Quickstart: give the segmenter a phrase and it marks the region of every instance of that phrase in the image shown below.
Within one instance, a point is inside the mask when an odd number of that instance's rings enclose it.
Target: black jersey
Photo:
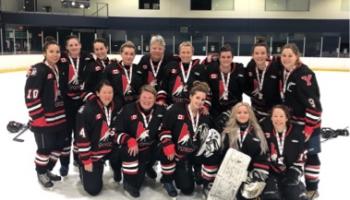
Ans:
[[[79,152],[79,156],[83,164],[88,164],[97,161],[101,159],[112,150],[113,143],[115,135],[115,131],[113,129],[117,116],[117,111],[113,102],[108,106],[104,106],[102,102],[98,99],[92,100],[94,101],[89,101],[79,109],[77,116],[77,145]]]
[[[264,70],[259,70],[255,63],[253,58],[248,64],[245,70],[246,76],[245,74],[246,79],[245,86],[245,92],[251,99],[252,106],[255,112],[259,116],[268,116],[269,111],[274,105],[281,104],[282,101],[280,95],[279,87],[279,83],[281,72],[281,66],[276,63],[272,61],[267,61],[268,63]]]
[[[59,82],[59,75],[58,68],[50,67],[48,63],[42,62],[32,66],[31,72],[26,81],[25,90],[25,101],[29,112],[31,128],[32,131],[51,132],[57,131],[65,129],[66,121],[65,111],[64,107],[63,98],[61,94]]]
[[[302,64],[290,72],[284,71],[282,75],[282,79],[280,81],[280,93],[284,104],[289,107],[292,115],[292,120],[298,124],[303,125],[312,129],[320,127],[321,119],[321,115],[322,109],[320,101],[320,93],[316,77],[313,71],[309,69],[306,65]]]
[[[210,111],[216,118],[220,113],[230,109],[237,103],[242,101],[242,97],[244,86],[245,79],[244,76],[244,69],[242,63],[231,63],[231,70],[228,74],[224,74],[220,72],[219,63],[217,62],[212,62],[207,68],[207,73],[206,78],[210,88],[211,92],[210,98],[212,107]]]
[[[116,137],[116,142],[119,144],[125,145],[129,138],[135,138],[138,144],[140,151],[144,150],[149,149],[152,144],[157,142],[161,124],[163,118],[166,110],[165,107],[158,105],[154,105],[150,111],[146,112],[142,110],[138,102],[134,102],[124,106],[121,111],[119,119],[117,120],[116,129],[117,136]]]

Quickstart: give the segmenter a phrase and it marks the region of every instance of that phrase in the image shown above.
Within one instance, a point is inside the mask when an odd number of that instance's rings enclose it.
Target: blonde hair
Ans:
[[[166,43],[164,39],[161,35],[153,35],[150,40],[150,46],[154,44],[154,43],[158,43],[159,44],[163,47],[167,46],[166,45]]]
[[[245,106],[247,109],[249,114],[249,118],[248,122],[251,127],[253,127],[255,135],[260,141],[261,154],[263,154],[267,152],[268,148],[267,142],[263,132],[257,120],[251,107],[248,103],[243,102],[239,102],[232,108],[230,118],[226,124],[226,126],[224,129],[223,134],[222,132],[223,139],[227,136],[229,140],[229,146],[235,148],[233,149],[238,149],[238,143],[239,131],[238,131],[240,128],[237,122],[236,116],[238,111],[238,107]]]
[[[185,41],[181,43],[180,43],[179,47],[178,51],[179,50],[180,53],[182,47],[191,47],[192,49],[192,53],[194,50],[194,48],[191,42],[189,41]]]
[[[156,89],[152,86],[148,84],[144,85],[140,88],[140,90],[139,94],[141,95],[142,92],[148,92],[152,94],[156,97],[157,93]]]
[[[126,48],[133,48],[136,54],[136,47],[133,42],[129,41],[127,41],[121,45],[120,49],[120,53],[122,53],[125,47]]]

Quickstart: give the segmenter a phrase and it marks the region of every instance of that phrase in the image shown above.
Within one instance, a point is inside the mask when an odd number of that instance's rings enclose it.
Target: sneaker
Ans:
[[[157,174],[153,167],[148,167],[146,170],[146,174],[149,178],[154,179],[157,177]]]
[[[177,191],[172,182],[167,182],[163,184],[164,189],[165,189],[170,197],[176,197],[178,195]]]
[[[52,173],[52,172],[48,170],[46,174],[47,174],[47,175],[50,179],[52,181],[61,181],[62,177],[61,179],[61,176],[56,175]]]
[[[131,185],[125,182],[123,184],[124,189],[127,193],[128,194],[132,197],[134,198],[138,198],[140,195],[140,193],[138,189]]]
[[[205,199],[207,199],[210,191],[212,187],[212,184],[214,183],[209,183],[204,185],[203,186],[203,194]]]
[[[318,198],[319,196],[319,192],[316,190],[311,190],[309,191],[308,192],[307,190],[306,195],[309,200],[313,200]]]
[[[63,178],[64,177],[68,175],[69,167],[67,166],[61,166],[59,172],[60,170],[60,174]]]
[[[53,187],[54,184],[53,184],[51,180],[47,175],[46,173],[42,174],[37,174],[39,183],[44,187],[46,188],[50,188]]]

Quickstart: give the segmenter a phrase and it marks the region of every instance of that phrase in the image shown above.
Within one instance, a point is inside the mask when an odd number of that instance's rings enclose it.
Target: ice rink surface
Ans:
[[[122,185],[117,184],[112,181],[112,174],[107,166],[105,169],[104,180],[104,188],[101,194],[96,197],[90,197],[83,190],[78,177],[78,171],[71,166],[68,177],[64,181],[56,183],[54,189],[50,191],[44,189],[38,184],[35,170],[34,169],[34,159],[36,146],[33,135],[29,130],[21,137],[25,140],[23,143],[15,142],[11,139],[15,136],[7,132],[6,125],[10,120],[14,120],[25,123],[28,119],[28,113],[24,101],[24,95],[25,73],[21,72],[0,74],[1,99],[0,110],[0,140],[1,158],[0,169],[1,199],[24,199],[47,200],[78,199],[84,199],[123,200],[128,198],[124,195]],[[339,137],[322,143],[322,147],[321,160],[322,164],[321,169],[320,195],[319,200],[344,200],[349,199],[349,185],[350,175],[349,171],[350,161],[350,137]],[[342,72],[318,72],[316,73],[321,93],[321,100],[323,107],[323,118],[322,127],[343,128],[350,125],[350,73]],[[159,174],[156,182],[147,179],[145,185],[141,190],[141,195],[140,199],[154,200],[169,199],[165,193],[159,181]],[[181,195],[176,199],[201,199],[201,191],[198,187],[193,196],[186,197]],[[53,171],[57,172],[58,167]]]

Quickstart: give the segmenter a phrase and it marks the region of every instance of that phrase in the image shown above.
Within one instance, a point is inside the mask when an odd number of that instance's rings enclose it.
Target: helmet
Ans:
[[[7,125],[7,130],[11,133],[16,133],[22,129],[25,125],[21,123],[13,121],[10,121]]]

